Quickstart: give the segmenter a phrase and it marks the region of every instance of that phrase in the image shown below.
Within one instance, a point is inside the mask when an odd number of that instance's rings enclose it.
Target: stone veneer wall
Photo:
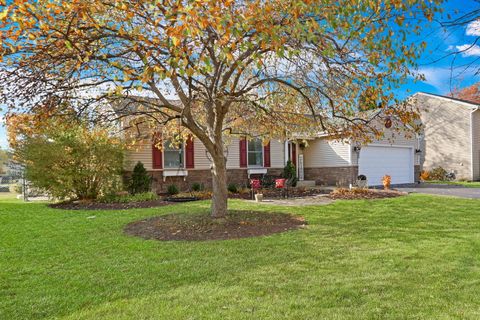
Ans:
[[[309,168],[304,169],[305,180],[314,180],[317,185],[342,186],[347,186],[355,181],[358,174],[358,166],[347,166],[343,167],[331,167]]]
[[[304,168],[305,180],[314,180],[317,185],[342,186],[347,186],[351,183],[354,183],[358,174],[358,166],[348,166],[344,167]],[[160,193],[165,192],[168,186],[172,184],[176,185],[182,190],[190,190],[192,183],[201,183],[208,189],[212,188],[211,170],[189,170],[185,182],[183,177],[167,177],[165,183],[163,180],[162,171],[149,171],[153,178],[153,189]],[[240,186],[246,186],[248,183],[247,169],[228,169],[227,173],[228,177],[228,183],[234,183]],[[276,168],[268,169],[268,174],[274,177],[280,177],[284,169]],[[414,174],[415,182],[419,181],[420,171],[420,165],[414,165]]]
[[[354,183],[358,174],[358,166],[348,166],[344,167],[334,167],[312,168],[304,168],[305,180],[314,180],[317,185],[340,186],[347,186],[351,183]],[[414,165],[414,181],[418,183],[419,179],[421,170],[420,169],[420,165]]]
[[[163,180],[163,175],[162,171],[149,171],[149,173],[153,178],[152,188],[158,192],[156,193],[165,193],[168,186],[174,184],[178,186],[180,190],[185,191],[189,190],[193,183],[198,183],[203,184],[206,189],[212,189],[212,178],[210,170],[188,170],[188,175],[184,180],[184,177],[166,177],[165,182]],[[228,183],[233,183],[239,186],[246,186],[248,183],[248,176],[247,169],[227,169],[227,175]],[[277,178],[283,173],[283,169],[277,168],[267,169],[267,174]],[[129,171],[126,176],[130,175]],[[255,178],[253,175],[251,178]]]
[[[421,167],[420,165],[415,165],[414,168],[414,180],[415,182],[419,182],[420,181]]]

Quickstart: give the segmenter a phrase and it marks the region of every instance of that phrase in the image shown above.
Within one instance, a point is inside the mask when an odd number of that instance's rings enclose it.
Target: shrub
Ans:
[[[391,184],[391,177],[390,175],[386,175],[382,177],[382,181],[384,188],[388,190],[389,188],[390,190]]]
[[[149,175],[142,162],[138,161],[133,170],[132,175],[129,180],[128,187],[129,192],[133,195],[141,193],[149,192],[151,189],[152,177]]]
[[[275,178],[270,175],[266,174],[264,175],[263,175],[261,180],[261,184],[263,188],[271,188],[275,187]]]
[[[10,192],[20,194],[24,193],[23,192],[23,185],[21,184],[14,184],[10,186]]]
[[[424,170],[423,170],[420,175],[420,179],[423,181],[426,181],[431,180],[430,177],[430,175],[428,171]]]
[[[204,190],[204,188],[203,184],[201,184],[197,182],[196,182],[192,184],[191,189],[192,191],[197,192]]]
[[[291,185],[291,186],[295,187],[297,183],[296,170],[296,168],[291,161],[288,161],[285,167],[284,168],[282,177],[286,179],[287,179],[287,184]]]
[[[227,188],[230,193],[238,193],[238,188],[236,184],[232,183],[230,183]]]
[[[193,192],[190,194],[184,196],[192,196],[197,198],[201,200],[208,200],[212,198],[212,193],[213,192],[209,191],[201,190],[203,191]]]
[[[106,203],[124,203],[137,202],[150,201],[158,199],[158,196],[152,192],[145,192],[143,193],[138,193],[133,195],[129,194],[113,194],[105,196],[99,199],[99,202]]]
[[[174,184],[167,186],[167,193],[170,195],[175,195],[179,193],[179,188]]]
[[[446,180],[447,175],[447,171],[443,168],[442,167],[438,167],[433,169],[429,172],[430,179],[433,180],[439,180],[441,181]]]
[[[0,192],[10,192],[10,190],[9,186],[5,185],[6,186],[0,186]]]
[[[123,144],[119,139],[112,137],[111,133],[105,128],[95,127],[79,122],[71,123],[63,123],[56,118],[56,122],[53,120],[31,135],[25,134],[14,150],[17,158],[26,164],[25,176],[32,186],[39,189],[56,198],[63,199],[67,198],[86,199],[95,199],[101,195],[110,193],[114,190],[120,189],[121,183],[120,176],[123,165]]]

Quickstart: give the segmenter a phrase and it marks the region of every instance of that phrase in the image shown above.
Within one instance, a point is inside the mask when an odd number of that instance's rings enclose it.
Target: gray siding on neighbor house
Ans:
[[[424,127],[424,136],[421,147],[422,150],[421,159],[422,168],[428,170],[437,167],[442,167],[448,171],[454,171],[458,179],[473,179],[472,172],[472,146],[470,121],[471,107],[463,103],[445,98],[419,93],[414,96],[421,115],[421,120]]]

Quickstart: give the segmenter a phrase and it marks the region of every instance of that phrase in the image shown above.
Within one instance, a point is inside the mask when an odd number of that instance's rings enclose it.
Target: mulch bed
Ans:
[[[316,188],[290,188],[288,191],[288,198],[300,198],[324,194],[328,194],[328,191]],[[276,199],[284,197],[284,192],[280,189],[263,189],[259,191],[262,193],[266,199]],[[252,199],[252,195],[250,191],[250,193],[234,194],[229,194],[229,198],[242,199]]]
[[[347,200],[370,199],[374,199],[393,198],[403,196],[407,194],[407,193],[402,192],[394,190],[387,190],[365,189],[351,189],[353,190],[345,189],[337,189],[330,193],[328,197],[335,200]]]
[[[118,210],[140,208],[147,208],[163,206],[175,204],[159,199],[158,200],[124,203],[110,203],[88,202],[67,202],[51,204],[49,206],[53,208],[68,210]]]
[[[227,217],[222,219],[212,219],[208,213],[191,215],[189,214],[173,214],[151,218],[139,221],[133,222],[127,225],[124,230],[126,234],[139,237],[146,239],[152,239],[164,241],[177,240],[197,241],[216,240],[222,240],[253,237],[263,236],[300,228],[306,225],[305,220],[301,217],[280,213],[272,213],[249,211],[229,211]]]

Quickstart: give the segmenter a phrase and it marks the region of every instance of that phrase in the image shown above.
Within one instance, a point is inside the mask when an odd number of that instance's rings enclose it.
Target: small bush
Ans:
[[[212,198],[212,193],[211,191],[207,191],[203,190],[204,191],[193,192],[189,195],[186,196],[192,196],[197,198],[201,200],[208,200]]]
[[[170,195],[175,195],[179,193],[179,188],[174,184],[167,186],[167,193]]]
[[[149,175],[142,162],[138,162],[135,166],[131,177],[128,184],[128,188],[129,192],[133,195],[141,193],[149,192],[151,189],[152,177]]]
[[[263,188],[271,188],[275,187],[275,180],[273,176],[266,174],[262,176],[261,183],[261,184]]]
[[[99,202],[106,203],[126,203],[137,202],[150,201],[158,199],[157,195],[152,192],[146,192],[144,193],[139,193],[134,195],[126,194],[114,194],[105,196],[99,199]]]
[[[236,184],[232,183],[230,183],[227,188],[230,193],[238,193],[238,188]]]
[[[21,184],[14,184],[10,186],[10,192],[20,194],[24,193],[23,192],[23,185]]]
[[[389,188],[390,190],[391,184],[391,176],[389,175],[385,175],[384,177],[383,175],[382,181],[384,188],[388,190]]]
[[[424,170],[423,170],[420,175],[420,179],[423,181],[426,181],[431,180],[430,177],[430,175],[428,171]]]
[[[0,192],[10,192],[10,190],[9,186],[0,186]]]
[[[287,179],[287,184],[293,187],[295,187],[297,183],[296,170],[296,168],[291,161],[288,161],[285,167],[284,168],[282,177],[286,179]]]
[[[447,171],[443,168],[442,167],[438,167],[433,169],[429,172],[430,179],[433,180],[438,180],[442,181],[446,180],[447,175]]]
[[[250,194],[251,190],[250,189],[246,187],[243,187],[238,189],[238,193],[243,195],[246,194]]]
[[[196,182],[192,184],[191,189],[192,191],[197,192],[204,190],[204,188],[203,184],[201,184],[197,182]]]

